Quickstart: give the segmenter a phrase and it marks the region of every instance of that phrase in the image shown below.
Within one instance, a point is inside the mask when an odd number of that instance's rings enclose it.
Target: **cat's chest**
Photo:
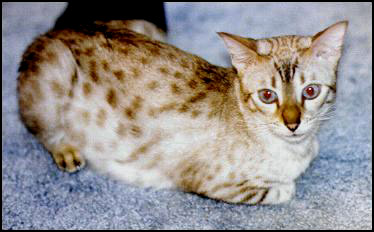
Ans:
[[[231,141],[228,146],[232,147],[228,153],[231,153],[236,160],[240,160],[239,164],[240,168],[247,171],[247,177],[250,179],[260,178],[270,182],[286,182],[295,180],[299,175],[305,171],[313,157],[313,149],[307,145],[294,144],[294,145],[281,142],[282,141],[260,141],[249,141],[240,143],[237,141]]]
[[[273,141],[272,143],[265,147],[264,152],[265,157],[264,161],[261,166],[261,171],[271,179],[276,180],[282,181],[289,180],[289,181],[294,180],[302,173],[303,173],[308,166],[313,157],[312,158],[310,143],[300,144],[290,144],[283,142],[277,142]]]

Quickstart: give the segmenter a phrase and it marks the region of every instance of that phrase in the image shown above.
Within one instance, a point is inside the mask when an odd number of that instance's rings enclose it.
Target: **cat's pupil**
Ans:
[[[265,91],[263,95],[266,100],[270,99],[272,95],[272,93],[271,92],[267,90],[268,91]]]
[[[308,87],[306,90],[307,95],[312,96],[314,95],[314,88],[312,87]]]

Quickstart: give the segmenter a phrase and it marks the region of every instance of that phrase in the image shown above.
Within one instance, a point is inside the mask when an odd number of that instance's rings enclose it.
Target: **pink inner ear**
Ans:
[[[347,24],[347,22],[341,22],[331,26],[323,31],[318,33],[314,36],[312,45],[313,53],[318,57],[323,56],[321,57],[332,56],[340,56],[340,51],[343,44],[344,35],[346,30]]]
[[[253,63],[257,56],[257,54],[253,48],[255,48],[256,44],[255,40],[251,40],[238,36],[220,32],[221,33],[218,33],[222,38],[224,41],[227,48],[228,49],[231,56],[233,65],[238,69],[239,69],[250,63]]]

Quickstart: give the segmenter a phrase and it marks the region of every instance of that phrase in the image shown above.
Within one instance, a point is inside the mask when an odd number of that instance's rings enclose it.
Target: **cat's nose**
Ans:
[[[293,132],[297,129],[300,123],[301,112],[299,108],[295,105],[290,105],[292,106],[285,106],[285,108],[283,110],[282,115],[284,123],[287,127],[287,128]]]
[[[297,129],[300,123],[289,123],[291,124],[286,124],[287,128],[293,132]]]

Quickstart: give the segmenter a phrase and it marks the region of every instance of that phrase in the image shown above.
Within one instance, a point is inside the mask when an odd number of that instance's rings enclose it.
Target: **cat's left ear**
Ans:
[[[312,53],[315,57],[321,57],[325,59],[334,61],[338,61],[340,57],[343,44],[344,36],[348,25],[348,21],[342,21],[333,25],[318,33],[312,37],[312,43],[311,47]]]
[[[221,32],[217,32],[218,35],[223,39],[228,50],[231,56],[232,63],[235,68],[239,71],[243,70],[247,65],[253,63],[257,59],[258,55],[256,51],[257,49],[256,40],[245,38],[227,33]]]

